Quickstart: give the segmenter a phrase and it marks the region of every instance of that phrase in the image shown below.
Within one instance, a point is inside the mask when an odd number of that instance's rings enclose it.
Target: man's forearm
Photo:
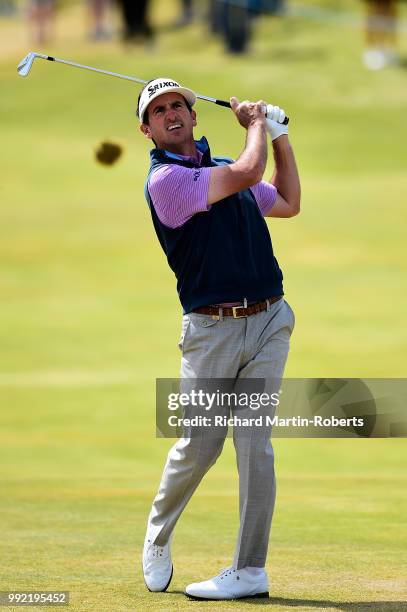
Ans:
[[[210,168],[207,204],[211,205],[222,200],[231,195],[253,186],[262,180],[267,161],[267,146],[266,125],[264,111],[264,104],[260,102],[256,103],[243,102],[239,103],[238,98],[231,97],[231,107],[241,125],[246,131],[246,142],[244,150],[236,161],[230,164]]]
[[[253,175],[253,184],[262,180],[266,166],[268,153],[267,144],[267,134],[263,120],[257,120],[247,128],[246,141],[245,148],[235,163],[236,169],[245,174]]]
[[[275,170],[271,182],[293,210],[295,213],[299,212],[301,192],[299,176],[294,154],[287,136],[283,135],[273,141],[273,149],[275,164]]]

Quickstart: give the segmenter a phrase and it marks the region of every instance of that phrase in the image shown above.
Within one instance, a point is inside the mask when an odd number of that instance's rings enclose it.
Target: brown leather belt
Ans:
[[[267,310],[268,306],[280,300],[283,296],[277,296],[266,299],[267,300],[249,305],[246,307],[243,306],[227,307],[222,308],[213,306],[206,306],[197,308],[192,312],[200,314],[210,315],[214,318],[220,318],[221,314],[226,317],[241,318],[250,316],[261,312]]]

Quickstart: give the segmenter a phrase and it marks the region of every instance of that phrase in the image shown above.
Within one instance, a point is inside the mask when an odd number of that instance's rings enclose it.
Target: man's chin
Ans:
[[[173,130],[169,132],[168,131],[167,139],[173,139],[178,142],[180,141],[178,140],[185,138],[185,132],[184,128],[181,128]]]

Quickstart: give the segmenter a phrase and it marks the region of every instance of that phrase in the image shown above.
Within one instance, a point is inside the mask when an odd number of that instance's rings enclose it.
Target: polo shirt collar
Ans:
[[[184,161],[198,166],[206,165],[210,165],[210,151],[208,142],[206,138],[203,137],[199,140],[195,141],[197,149],[197,157],[191,156],[185,156],[173,153],[166,150],[160,149],[154,149],[149,153],[152,158],[158,154],[159,156],[180,161]]]

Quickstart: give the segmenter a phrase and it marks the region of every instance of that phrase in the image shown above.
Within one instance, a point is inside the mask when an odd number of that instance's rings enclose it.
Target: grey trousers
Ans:
[[[198,378],[223,378],[239,380],[253,378],[266,380],[265,392],[270,393],[278,391],[288,354],[290,337],[294,327],[294,314],[287,302],[282,299],[270,306],[268,310],[246,318],[235,319],[230,316],[217,320],[208,315],[192,313],[183,316],[181,338],[179,346],[182,351],[181,378],[187,381]],[[247,566],[264,567],[267,554],[269,536],[276,492],[273,449],[270,441],[271,426],[257,431],[233,427],[233,439],[236,452],[239,481],[240,526],[233,565],[237,569]],[[149,529],[155,543],[161,545],[166,544],[171,536],[176,523],[186,505],[207,471],[216,461],[222,450],[227,429],[217,436],[209,436],[202,430],[201,435],[180,438],[169,451],[158,492],[154,500],[149,518]]]

